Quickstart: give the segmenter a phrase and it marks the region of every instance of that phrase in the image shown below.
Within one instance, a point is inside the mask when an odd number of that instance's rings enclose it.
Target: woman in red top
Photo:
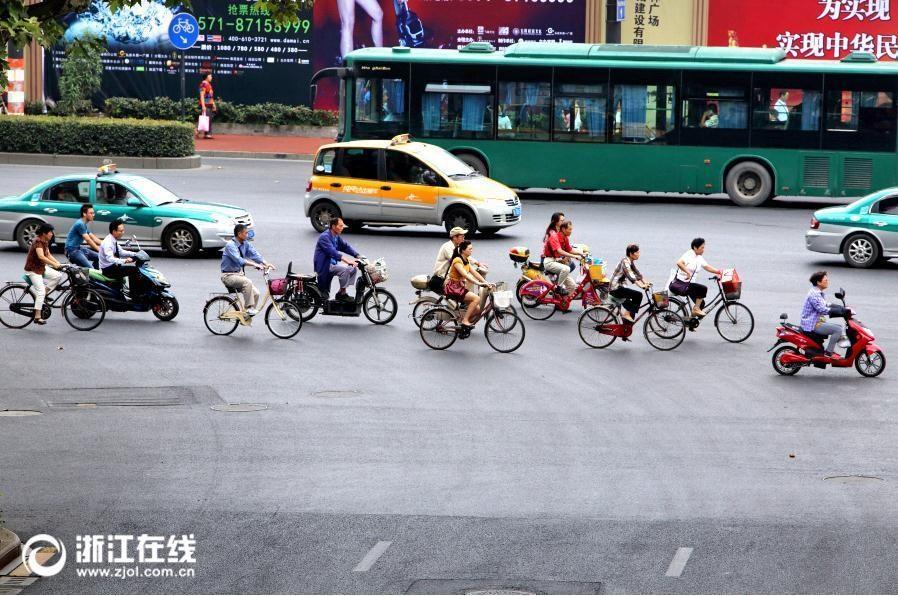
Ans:
[[[217,108],[214,97],[214,91],[211,82],[213,77],[210,72],[201,82],[199,88],[199,99],[202,115],[209,117],[209,128],[205,133],[204,138],[209,139],[214,138],[211,133],[211,126],[213,118],[213,113],[217,112]],[[198,136],[199,131],[196,132]]]
[[[569,266],[569,259],[584,256],[581,252],[572,248],[569,239],[572,233],[572,220],[566,220],[561,223],[557,232],[549,232],[544,248],[543,257],[544,271],[549,274],[557,275],[557,284],[555,291],[560,294],[565,295],[576,288],[576,283],[570,276],[571,270]]]
[[[24,270],[34,290],[34,322],[39,325],[46,324],[42,317],[42,310],[46,294],[56,288],[62,279],[62,274],[56,270],[63,267],[49,252],[49,242],[53,235],[53,225],[43,223],[36,229],[36,236],[27,255]]]

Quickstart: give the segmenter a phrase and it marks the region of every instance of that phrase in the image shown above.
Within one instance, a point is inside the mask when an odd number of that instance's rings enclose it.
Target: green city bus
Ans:
[[[898,183],[895,100],[898,83],[898,64],[877,62],[872,54],[855,51],[840,61],[789,60],[782,49],[754,48],[518,43],[498,52],[490,43],[475,42],[456,50],[393,48],[364,48],[346,55],[344,67],[318,72],[312,82],[332,75],[340,78],[340,140],[390,138],[401,133],[444,147],[480,171],[514,188],[645,191],[706,194],[724,192],[739,206],[759,206],[777,195],[846,198]]]

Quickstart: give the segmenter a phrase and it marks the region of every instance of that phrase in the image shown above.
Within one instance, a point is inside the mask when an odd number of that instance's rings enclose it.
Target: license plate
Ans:
[[[512,213],[513,217],[520,217],[521,213],[521,208],[519,207],[515,207],[517,208],[514,208]]]

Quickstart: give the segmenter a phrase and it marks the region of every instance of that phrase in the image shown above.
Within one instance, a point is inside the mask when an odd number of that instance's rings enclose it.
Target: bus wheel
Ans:
[[[460,160],[467,164],[480,174],[484,176],[488,176],[488,168],[484,161],[479,157],[469,153],[461,153],[456,156]]]
[[[726,191],[730,198],[736,205],[744,207],[755,207],[763,204],[773,197],[773,181],[771,175],[763,166],[756,162],[746,161],[737,164],[730,169],[727,175],[725,183]]]

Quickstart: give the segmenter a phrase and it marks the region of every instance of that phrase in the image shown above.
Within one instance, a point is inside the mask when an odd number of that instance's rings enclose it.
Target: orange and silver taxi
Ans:
[[[477,231],[488,234],[518,223],[521,218],[521,202],[514,191],[502,184],[480,174],[452,154],[437,146],[409,141],[407,134],[388,141],[378,140],[335,143],[322,146],[316,155],[304,202],[305,213],[316,230],[323,231],[332,218],[341,216],[351,229],[366,225],[399,225],[432,224],[464,228],[471,234]]]

